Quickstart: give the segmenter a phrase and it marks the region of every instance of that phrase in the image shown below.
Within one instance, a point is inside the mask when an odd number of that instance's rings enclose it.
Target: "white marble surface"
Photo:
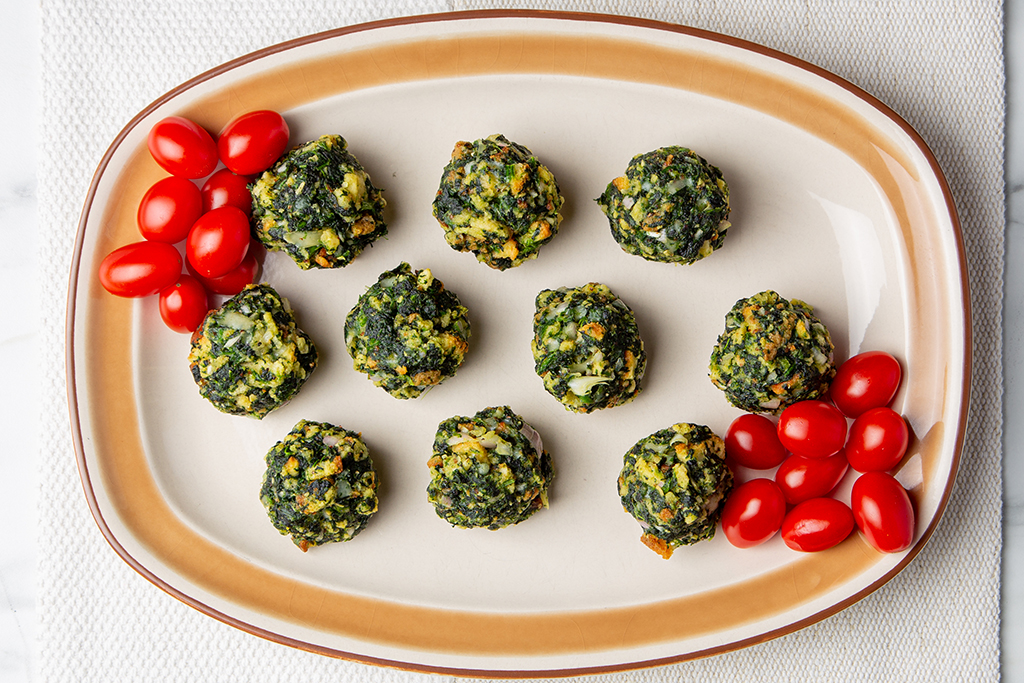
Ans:
[[[0,526],[0,682],[36,681],[35,666],[36,613],[35,609],[37,474],[39,382],[32,370],[41,340],[37,300],[37,249],[41,229],[36,220],[36,179],[40,86],[39,6],[32,0],[4,0],[3,20],[0,24],[0,91],[6,93],[0,112],[0,145],[5,163],[0,164],[0,242],[18,247],[0,250],[0,293],[0,346],[0,375],[4,378],[0,401],[0,471],[17,484],[9,488],[10,494],[0,497],[0,518],[7,521]]]
[[[1024,258],[1024,0],[1006,0],[1005,31],[1007,86],[1006,188],[1007,197],[1006,259],[1004,305],[1004,536],[1003,560],[1002,635],[1004,681],[1024,682],[1024,584],[1024,418],[1024,357],[1020,352],[1024,346]]]
[[[0,503],[0,617],[0,682],[38,681],[36,670],[36,504],[40,483],[34,460],[40,441],[38,433],[38,379],[32,370],[42,338],[37,311],[39,250],[45,228],[36,221],[36,171],[39,110],[39,8],[36,0],[4,0],[4,20],[0,26],[0,92],[5,92],[5,106],[0,107],[0,148],[7,163],[0,164],[0,243],[9,246],[0,253],[0,376],[6,378],[0,396],[0,471],[11,484]],[[1002,603],[1003,681],[1024,683],[1024,545],[1024,356],[1015,352],[1024,345],[1024,269],[1016,265],[1024,262],[1024,91],[1024,0],[1006,0],[1007,118],[1007,204],[1004,375],[1005,379],[1003,599]]]

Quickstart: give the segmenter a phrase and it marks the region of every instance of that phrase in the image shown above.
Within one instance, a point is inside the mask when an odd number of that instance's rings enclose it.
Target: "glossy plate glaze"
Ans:
[[[68,357],[73,425],[86,495],[105,538],[125,561],[168,593],[218,619],[269,639],[325,654],[417,670],[498,676],[565,675],[640,667],[723,652],[794,631],[842,610],[895,576],[921,550],[945,507],[958,465],[968,405],[970,330],[966,272],[956,213],[940,169],[918,135],[882,103],[829,73],[754,44],[677,26],[602,16],[540,13],[469,13],[403,19],[342,29],[275,46],[222,66],[178,87],[139,114],[113,142],[97,171],[81,220],[69,302]],[[919,521],[915,546],[899,555],[878,554],[856,535],[829,552],[807,555],[789,551],[778,538],[753,550],[736,550],[722,537],[679,550],[666,562],[639,543],[640,528],[620,507],[615,484],[623,453],[640,438],[678,421],[706,424],[721,435],[738,413],[707,378],[708,357],[733,302],[767,288],[810,303],[832,332],[839,360],[861,350],[886,349],[902,359],[906,377],[895,404],[911,423],[915,438],[898,476],[911,491]],[[163,174],[145,151],[151,125],[168,114],[187,115],[215,133],[234,115],[263,107],[286,115],[294,144],[327,133],[342,133],[389,201],[390,234],[341,271],[301,271],[280,253],[268,256],[262,276],[292,302],[300,323],[320,347],[321,365],[297,398],[260,422],[221,414],[200,398],[187,369],[188,338],[163,327],[153,299],[130,301],[108,296],[97,283],[97,264],[110,249],[138,239],[134,218],[139,198]],[[529,147],[554,172],[567,201],[561,232],[534,262],[500,273],[448,248],[429,208],[454,143],[500,133]],[[506,403],[538,429],[558,471],[549,507],[518,526],[498,531],[452,529],[435,515],[425,496],[432,435],[441,419]],[[468,360],[457,376],[415,401],[396,401],[352,370],[342,337],[343,319],[365,287],[402,261],[431,270],[468,306],[474,330]],[[541,289],[603,281],[635,310],[650,357],[642,395],[631,404],[589,415],[570,414],[545,393],[533,370],[529,347],[534,298]],[[731,188],[733,226],[723,249],[693,266],[658,265],[623,253],[594,200],[635,154],[672,144],[687,145],[721,168]],[[382,479],[380,511],[353,542],[300,552],[270,525],[258,499],[264,453],[302,418],[327,421],[364,434]]]

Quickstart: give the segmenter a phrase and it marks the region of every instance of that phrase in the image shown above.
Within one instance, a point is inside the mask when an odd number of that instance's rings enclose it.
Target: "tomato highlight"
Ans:
[[[871,408],[888,406],[895,396],[901,381],[902,372],[898,360],[890,354],[880,351],[870,351],[855,355],[840,365],[830,387],[830,398],[841,412],[854,419]]]
[[[738,464],[753,469],[770,469],[777,466],[785,460],[788,454],[779,439],[776,425],[768,417],[748,413],[737,417],[729,426],[724,441],[728,458]]]
[[[206,212],[227,205],[234,206],[242,210],[249,217],[252,213],[252,199],[248,184],[252,182],[252,177],[238,175],[226,168],[222,168],[211,175],[206,181],[201,189],[202,211]]]
[[[804,552],[819,552],[833,547],[847,538],[852,532],[855,526],[854,515],[849,507],[836,499],[821,497],[805,501],[794,507],[786,514],[781,527],[781,535],[786,545],[792,549]]]
[[[182,263],[181,255],[175,247],[167,243],[150,241],[142,241],[126,245],[114,250],[104,258],[100,265],[98,274],[101,284],[109,293],[123,297],[135,298],[153,295],[175,282],[181,273]]]
[[[851,426],[846,449],[846,453],[851,467],[859,472],[880,471],[889,471],[896,467],[903,458],[908,448],[910,435],[909,428],[904,418],[898,413],[887,407],[871,408],[859,416]]]
[[[159,309],[161,317],[167,326],[172,330],[183,333],[190,333],[194,331],[202,324],[203,320],[210,309],[207,292],[199,280],[183,273],[177,281],[159,292]]]
[[[207,278],[214,278],[222,276],[239,267],[248,251],[250,240],[250,231],[248,218],[241,210],[233,206],[222,206],[202,215],[191,228],[186,243],[186,255],[188,260],[200,275]]]
[[[848,464],[845,453],[843,450],[825,458],[810,458],[793,454],[783,462],[775,473],[775,480],[789,505],[796,505],[806,500],[829,495],[840,483],[848,470]]]
[[[854,482],[851,494],[851,503],[857,527],[870,545],[881,552],[890,553],[900,552],[909,548],[913,541],[915,525],[915,515],[912,503],[907,492],[895,478],[885,472],[866,472]]]
[[[721,519],[722,529],[730,543],[739,548],[747,548],[759,545],[767,541],[779,531],[786,512],[786,502],[781,490],[774,481],[764,478],[757,478],[744,483],[734,489],[726,500]]]
[[[165,170],[175,176],[194,179],[202,178],[212,173],[218,162],[217,146],[209,132],[191,120],[178,116],[170,116],[156,123],[148,134],[147,142],[150,153],[156,162]]]
[[[845,416],[834,406],[821,400],[803,400],[788,406],[780,416],[778,424],[778,437],[783,446],[792,453],[814,458],[825,458],[838,452],[845,444],[847,433],[847,422]]]
[[[229,170],[241,175],[253,175],[261,173],[271,166],[287,149],[290,131],[285,119],[278,112],[267,110],[259,110],[240,115],[229,122],[218,136],[217,148],[220,159]]]
[[[140,203],[137,213],[137,222],[140,232],[145,239],[173,244],[184,240],[192,226],[202,213],[202,201],[199,188],[190,180],[175,176],[170,176],[158,181],[148,189]]]

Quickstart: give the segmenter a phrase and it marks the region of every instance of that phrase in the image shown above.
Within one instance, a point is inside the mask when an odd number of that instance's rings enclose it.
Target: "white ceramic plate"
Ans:
[[[850,605],[904,569],[934,529],[953,485],[965,424],[970,369],[967,282],[959,228],[946,183],[920,136],[880,102],[829,73],[750,43],[676,26],[590,15],[478,13],[395,20],[320,34],[257,52],[184,83],[139,114],[114,141],[98,168],[81,222],[69,304],[68,353],[73,421],[85,491],[102,532],[124,560],[168,593],[221,620],[264,637],[325,654],[414,669],[495,675],[569,674],[631,668],[722,652],[793,631]],[[905,380],[895,403],[916,435],[898,475],[911,492],[919,519],[914,547],[895,556],[875,553],[856,534],[833,550],[810,556],[789,551],[778,538],[753,550],[737,550],[720,535],[663,560],[639,543],[640,528],[619,505],[615,483],[624,452],[640,438],[679,421],[705,423],[721,435],[739,413],[707,379],[708,356],[734,301],[766,289],[809,302],[831,330],[839,360],[867,349],[888,350],[903,361]],[[326,133],[342,133],[389,201],[390,234],[341,271],[301,271],[280,253],[268,256],[263,278],[289,299],[321,352],[321,365],[294,401],[260,421],[221,414],[198,396],[187,366],[188,338],[163,327],[153,298],[134,302],[109,296],[97,285],[97,263],[113,248],[138,239],[134,213],[145,188],[164,175],[145,151],[147,130],[167,114],[187,115],[216,133],[233,115],[260,108],[281,110],[291,125],[293,145]],[[499,273],[447,247],[429,207],[454,143],[499,132],[529,147],[555,174],[567,201],[562,231],[534,262]],[[432,434],[442,418],[507,403],[540,431],[557,467],[550,507],[518,526],[498,531],[452,529],[435,515],[425,496]],[[473,326],[470,355],[458,375],[416,401],[396,401],[353,370],[341,337],[344,317],[365,287],[402,261],[431,270],[468,306]],[[643,392],[634,403],[589,415],[570,414],[546,394],[534,373],[529,347],[534,298],[541,288],[603,281],[635,310],[650,358]],[[687,145],[721,168],[731,188],[733,224],[723,249],[691,267],[650,263],[619,250],[594,199],[634,155],[669,144]],[[353,542],[300,552],[270,525],[258,499],[264,453],[301,418],[331,422],[364,434],[382,479],[380,511]],[[852,474],[836,495],[847,498]]]

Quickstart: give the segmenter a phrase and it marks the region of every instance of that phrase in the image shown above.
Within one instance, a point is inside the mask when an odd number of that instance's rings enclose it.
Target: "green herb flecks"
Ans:
[[[434,505],[437,515],[457,527],[498,529],[524,521],[538,510],[548,506],[548,490],[554,475],[550,455],[545,451],[537,433],[507,406],[486,408],[472,417],[455,416],[441,422],[435,435],[433,454],[428,463],[432,479],[427,488],[428,500]]]
[[[370,518],[377,510],[377,479],[368,449],[358,434],[329,424],[301,420],[284,439],[273,446],[266,455],[266,468],[260,492],[260,499],[273,525],[284,535],[289,535],[296,546],[305,551],[311,546],[348,541],[362,531]]]
[[[799,300],[788,301],[775,292],[768,290],[737,302],[725,317],[725,331],[719,336],[710,358],[709,373],[712,382],[723,391],[730,404],[750,412],[779,414],[789,405],[801,400],[818,398],[825,395],[835,374],[834,349],[827,327],[814,316],[810,306]]]
[[[646,367],[646,354],[632,310],[604,284],[590,283],[581,287],[542,291],[537,297],[531,346],[537,374],[542,378],[545,389],[570,411],[588,413],[598,409],[614,407],[632,401],[642,389],[640,383]]]
[[[413,398],[455,374],[465,357],[471,330],[466,308],[428,269],[413,271],[406,262],[380,275],[377,283],[370,286],[347,316],[345,324],[345,340],[355,368],[396,398]]]
[[[189,357],[190,368],[201,395],[224,413],[252,416],[259,419],[286,402],[298,392],[317,365],[317,351],[310,337],[299,329],[287,301],[267,284],[252,284],[224,303],[222,307],[208,313],[202,324],[193,335]]]
[[[253,225],[256,236],[270,249],[288,253],[302,269],[343,267],[376,239],[386,234],[387,228],[383,215],[385,201],[358,160],[348,151],[345,139],[338,135],[326,135],[295,148],[285,154],[251,186],[253,201]]]
[[[613,180],[602,195],[596,200],[608,218],[612,234],[624,251],[654,261],[689,264],[705,257],[723,245],[727,230],[731,225],[727,219],[730,211],[729,190],[720,170],[689,149],[679,146],[669,146],[636,156],[629,162],[625,174]]]
[[[640,541],[667,560],[677,547],[712,538],[726,498],[733,487],[733,476],[725,461],[724,442],[706,426],[680,423],[658,431],[639,441],[624,455],[623,467],[618,480],[618,491],[624,509],[638,521],[644,530]]]
[[[553,174],[526,147],[508,140],[501,134],[470,142],[461,141],[456,144],[450,161],[445,167],[433,205],[433,214],[443,228],[447,243],[455,250],[474,252],[478,260],[495,269],[504,270],[537,257],[540,248],[556,235],[561,219],[560,211],[563,201]]]

